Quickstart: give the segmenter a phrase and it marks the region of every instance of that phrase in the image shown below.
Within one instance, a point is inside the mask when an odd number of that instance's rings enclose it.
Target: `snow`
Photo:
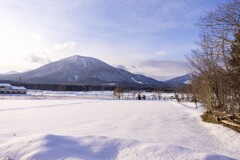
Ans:
[[[89,65],[91,66],[92,64],[96,65],[100,65],[102,68],[102,66],[106,66],[106,63],[103,62],[95,58],[91,57],[88,57],[76,55],[74,56],[72,56],[64,59],[62,60],[67,60],[68,63],[76,64],[82,68],[80,69],[86,69]]]
[[[7,87],[11,87],[11,85],[7,83],[0,83],[0,86]]]
[[[80,64],[84,67],[82,68],[86,68],[87,67],[87,63],[88,63],[93,60],[89,57],[84,57],[76,55],[75,56],[69,57],[68,60],[72,63]]]
[[[49,99],[51,97],[57,98],[55,97],[64,98],[70,98],[88,99],[113,99],[113,91],[77,91],[79,92],[71,91],[47,91],[33,90],[29,90],[28,92],[28,96],[29,96],[34,99],[34,98],[39,96],[44,97]]]
[[[185,84],[191,84],[192,82],[192,80],[188,80],[183,83]]]
[[[132,80],[137,83],[142,84],[143,84],[143,82],[135,80],[135,79],[131,77]]]
[[[79,75],[80,74],[75,74],[75,81],[78,81]]]
[[[201,121],[200,117],[202,110],[194,109],[194,104],[190,103],[180,104],[176,102],[168,101],[156,101],[98,100],[47,100],[1,100],[0,111],[0,159],[29,160],[55,160],[59,159],[70,160],[100,160],[104,159],[109,160],[115,159],[122,160],[128,159],[133,160],[165,160],[172,159],[176,160],[201,159],[209,160],[234,159],[240,159],[240,134],[230,129],[220,125],[205,123]]]
[[[12,89],[15,90],[27,90],[25,87],[21,86],[12,86]]]

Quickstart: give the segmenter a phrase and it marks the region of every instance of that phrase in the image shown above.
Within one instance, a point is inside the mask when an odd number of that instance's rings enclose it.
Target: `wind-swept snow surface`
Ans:
[[[240,159],[240,134],[220,125],[208,124],[201,121],[200,118],[201,111],[174,102],[146,101],[122,101],[100,100],[2,100],[0,107],[0,159],[29,160],[55,160],[59,159],[70,160],[81,160],[85,159],[90,160],[115,160],[113,159],[130,160],[182,160],[203,159],[207,160]]]

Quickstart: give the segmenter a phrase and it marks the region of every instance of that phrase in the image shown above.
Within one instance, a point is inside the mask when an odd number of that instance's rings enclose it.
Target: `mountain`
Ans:
[[[76,56],[69,57],[55,62],[53,62],[31,71],[21,73],[6,75],[0,75],[0,80],[7,80],[18,81],[20,76],[22,82],[28,83],[49,84],[70,84],[91,85],[110,85],[115,84],[131,86],[165,86],[166,84],[158,81],[154,79],[141,75],[133,74],[127,71],[122,69],[116,68],[102,61],[95,58],[89,57],[85,57],[76,55]]]
[[[188,84],[192,83],[190,82],[197,76],[193,73],[191,73],[178,77],[165,81],[167,83],[173,85],[177,85],[182,86]]]
[[[16,74],[20,72],[14,71],[10,71],[3,74],[8,74],[6,75],[11,74]]]

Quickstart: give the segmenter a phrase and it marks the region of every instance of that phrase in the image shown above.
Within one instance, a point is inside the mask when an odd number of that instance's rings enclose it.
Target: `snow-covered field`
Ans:
[[[33,90],[28,90],[27,94],[15,94],[17,95],[11,94],[1,94],[0,99],[11,99],[9,100],[16,99],[83,99],[87,100],[86,99],[92,100],[90,99],[95,99],[110,100],[115,99],[117,98],[113,96],[113,91],[51,91]],[[136,92],[125,92],[121,97],[121,99],[136,99],[137,96],[139,92],[135,91]],[[159,95],[155,92],[140,92],[141,95],[146,95],[147,100],[149,100],[156,99],[158,96]],[[169,98],[175,94],[171,93],[163,93],[162,92],[161,97]]]
[[[81,160],[85,159],[90,160],[110,160],[114,159],[131,160],[203,160],[240,159],[240,134],[222,126],[202,122],[200,118],[201,110],[194,109],[192,104],[188,104],[182,105],[176,102],[166,101],[106,100],[78,100],[74,99],[64,100],[0,100],[0,159],[29,160]]]

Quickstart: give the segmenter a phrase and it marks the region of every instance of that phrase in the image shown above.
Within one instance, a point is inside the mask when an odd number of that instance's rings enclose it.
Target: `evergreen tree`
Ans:
[[[235,39],[231,46],[231,50],[229,60],[230,69],[232,73],[232,74],[236,75],[233,77],[235,77],[239,80],[240,80],[240,28],[235,34],[235,36],[234,34]],[[239,82],[240,82],[240,81],[237,81]]]
[[[234,103],[235,101],[234,105],[236,105],[234,108],[240,111],[240,29],[235,33],[234,38],[236,39],[232,42],[231,49],[229,56],[229,59],[228,59],[230,71],[229,74],[230,79],[231,89],[233,92],[234,101],[233,99]]]

